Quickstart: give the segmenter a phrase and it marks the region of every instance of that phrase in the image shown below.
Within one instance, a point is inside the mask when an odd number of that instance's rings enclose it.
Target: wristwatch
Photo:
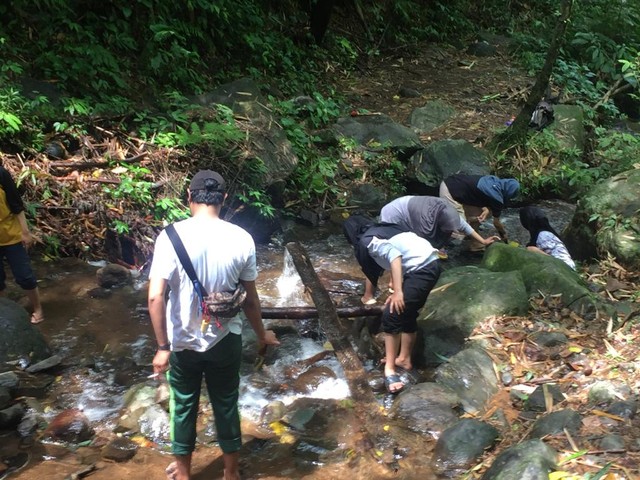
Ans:
[[[166,344],[157,346],[157,350],[162,351],[170,351],[171,349],[171,344],[169,343]]]

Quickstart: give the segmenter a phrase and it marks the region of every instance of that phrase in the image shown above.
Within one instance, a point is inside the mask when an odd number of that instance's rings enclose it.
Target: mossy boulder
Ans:
[[[579,259],[593,258],[609,253],[615,257],[617,262],[630,269],[640,269],[640,169],[634,169],[617,175],[596,186],[579,201],[573,218],[565,233],[565,242],[572,255]]]
[[[430,295],[425,306],[421,311],[418,319],[419,331],[415,360],[419,364],[435,365],[441,363],[443,358],[448,358],[461,350],[464,346],[466,337],[470,335],[478,323],[491,316],[512,315],[525,315],[528,309],[528,295],[519,272],[494,272],[474,266],[466,266],[451,269],[442,274],[436,286]]]
[[[585,281],[573,270],[560,260],[550,256],[499,243],[495,243],[487,249],[480,266],[493,272],[519,272],[529,297],[534,296],[538,294],[560,296],[562,304],[576,311],[581,311],[586,307],[597,306],[601,301],[589,290]]]

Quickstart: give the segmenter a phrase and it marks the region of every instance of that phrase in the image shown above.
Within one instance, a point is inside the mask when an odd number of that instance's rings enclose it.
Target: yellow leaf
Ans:
[[[581,353],[583,349],[581,348],[583,347],[575,346],[571,346],[567,349],[571,352],[574,353]]]
[[[564,471],[556,471],[549,473],[548,478],[551,480],[565,479],[571,477],[571,473]]]
[[[283,435],[286,430],[286,428],[280,421],[276,421],[269,424],[270,427],[275,434],[279,436]]]
[[[510,360],[511,364],[516,364],[517,362],[517,360],[513,352],[511,352],[510,355]]]
[[[390,428],[389,425],[384,425],[383,430],[385,431],[389,431]]]

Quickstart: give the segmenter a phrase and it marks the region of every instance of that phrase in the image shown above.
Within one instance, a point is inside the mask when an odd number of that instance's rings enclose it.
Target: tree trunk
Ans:
[[[290,242],[286,246],[303,283],[308,290],[317,309],[320,327],[333,347],[335,353],[343,368],[350,389],[356,415],[361,424],[356,427],[366,437],[364,444],[376,460],[381,460],[388,464],[393,463],[393,452],[395,448],[395,442],[383,428],[385,419],[380,415],[380,406],[373,394],[367,382],[367,375],[359,358],[353,348],[349,340],[351,336],[347,328],[341,324],[333,302],[320,281],[314,269],[304,248],[297,242]],[[382,459],[377,452],[384,454]]]
[[[562,0],[560,7],[560,14],[542,69],[538,72],[535,83],[530,92],[525,104],[510,127],[493,139],[490,144],[490,149],[496,152],[507,150],[522,145],[526,140],[530,118],[537,104],[543,97],[547,90],[553,69],[560,47],[563,42],[568,20],[570,16],[573,3],[573,0]]]

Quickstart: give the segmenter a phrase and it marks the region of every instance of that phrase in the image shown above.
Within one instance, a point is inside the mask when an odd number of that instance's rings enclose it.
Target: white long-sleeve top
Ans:
[[[419,270],[438,258],[437,251],[428,241],[412,232],[405,232],[394,236],[390,239],[381,239],[374,237],[367,247],[369,253],[379,266],[388,271],[393,260],[400,256],[402,259],[402,269],[403,275]]]

